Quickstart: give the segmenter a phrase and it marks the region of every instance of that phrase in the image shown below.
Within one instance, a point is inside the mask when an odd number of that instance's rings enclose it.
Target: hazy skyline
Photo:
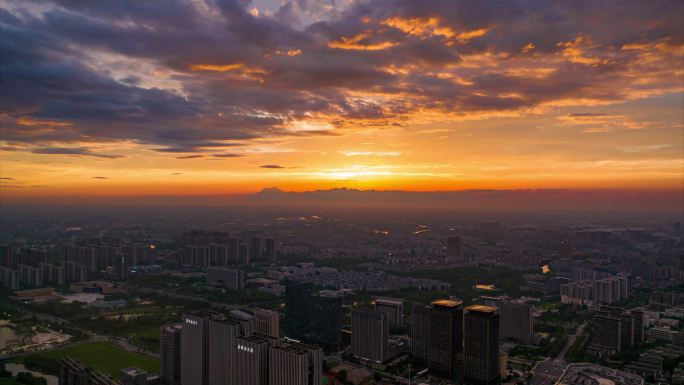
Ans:
[[[538,1],[486,1],[475,4],[455,1],[234,1],[195,0],[155,2],[5,1],[0,12],[0,196],[7,202],[77,197],[249,194],[271,185],[297,192],[344,187],[360,189],[438,191],[478,189],[550,189],[630,191],[667,190],[673,197],[684,188],[684,32],[681,19],[684,3],[677,1],[558,2]]]

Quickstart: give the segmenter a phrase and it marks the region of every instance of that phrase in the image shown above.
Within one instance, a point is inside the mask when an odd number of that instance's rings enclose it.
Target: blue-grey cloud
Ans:
[[[565,99],[584,98],[611,102],[623,100],[636,92],[660,91],[677,83],[668,73],[681,62],[674,52],[684,44],[681,22],[684,4],[676,0],[651,2],[620,0],[609,4],[591,0],[559,2],[521,0],[472,2],[447,0],[362,0],[326,13],[328,7],[308,0],[286,1],[273,16],[251,16],[249,2],[238,0],[207,1],[208,8],[191,1],[169,0],[161,7],[154,2],[20,1],[0,9],[0,57],[0,132],[6,149],[30,146],[33,153],[117,157],[74,148],[88,142],[131,142],[150,145],[157,152],[188,154],[208,153],[266,137],[293,135],[335,135],[336,130],[288,131],[288,124],[317,115],[336,116],[329,121],[335,127],[402,126],[401,116],[430,109],[458,113],[522,110]],[[387,21],[393,19],[418,23],[434,18],[441,31],[404,30]],[[503,70],[517,59],[550,67],[544,75]],[[145,64],[167,73],[172,86],[148,85],[151,75]],[[645,67],[637,49],[620,49],[627,45],[649,49],[660,58]],[[360,100],[353,93],[371,92],[394,97],[386,101]],[[240,65],[243,70],[192,70],[196,64],[215,66]],[[502,65],[482,70],[467,61],[479,57]],[[487,30],[475,38],[447,37],[446,30],[456,35],[478,30]],[[643,78],[651,78],[651,83],[634,84],[632,75],[637,64]],[[353,49],[334,48],[331,41],[357,41]],[[386,50],[369,50],[362,47],[387,43]],[[101,65],[102,57],[115,57],[115,64]],[[460,81],[449,72],[464,67]]]

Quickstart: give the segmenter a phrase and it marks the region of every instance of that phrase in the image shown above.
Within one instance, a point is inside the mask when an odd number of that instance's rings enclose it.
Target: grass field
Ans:
[[[159,346],[160,334],[160,327],[156,326],[147,327],[135,330],[128,335],[132,338],[134,344],[153,351],[158,351]]]
[[[159,361],[153,358],[136,353],[129,352],[115,345],[105,342],[93,342],[84,344],[32,355],[32,360],[36,360],[41,361],[50,366],[57,364],[59,359],[64,356],[70,356],[80,361],[94,369],[118,378],[120,374],[120,370],[132,366],[140,368],[150,373],[154,373],[159,372]]]

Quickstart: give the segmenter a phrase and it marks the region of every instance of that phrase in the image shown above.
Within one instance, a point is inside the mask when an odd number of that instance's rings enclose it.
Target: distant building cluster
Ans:
[[[619,274],[615,276],[606,276],[603,273],[591,272],[595,274],[587,275],[580,275],[580,280],[565,284],[560,285],[561,302],[581,305],[594,304],[613,304],[629,298],[630,286],[628,275]]]
[[[336,289],[346,289],[354,291],[394,291],[406,288],[417,288],[423,290],[432,290],[447,291],[450,287],[449,283],[436,280],[405,277],[388,274],[383,271],[340,271],[334,268],[324,267],[317,267],[312,263],[299,263],[294,266],[283,267],[277,270],[269,270],[268,276],[275,279],[287,279],[322,286],[330,286]]]
[[[76,240],[61,246],[58,256],[53,257],[47,251],[25,248],[15,248],[7,246],[0,247],[0,283],[3,287],[14,289],[21,287],[41,287],[45,285],[62,285],[87,281],[89,276],[98,271],[107,271],[110,275],[123,280],[129,278],[131,267],[136,266],[153,265],[156,260],[156,249],[155,244],[127,243],[121,238],[93,238],[85,240]]]
[[[227,232],[194,230],[182,234],[179,252],[169,258],[182,265],[199,267],[218,266],[226,266],[230,264],[248,264],[252,262],[263,261],[276,262],[276,252],[275,241],[271,238],[266,238],[256,235],[244,234],[239,238],[234,238]]]

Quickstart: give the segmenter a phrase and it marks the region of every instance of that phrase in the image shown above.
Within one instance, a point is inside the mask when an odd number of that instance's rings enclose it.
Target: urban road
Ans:
[[[531,383],[533,385],[552,385],[557,383],[567,366],[567,362],[565,358],[566,353],[576,340],[582,334],[587,322],[580,325],[568,339],[567,343],[555,359],[548,359],[545,361],[538,363],[533,370],[534,377]]]

